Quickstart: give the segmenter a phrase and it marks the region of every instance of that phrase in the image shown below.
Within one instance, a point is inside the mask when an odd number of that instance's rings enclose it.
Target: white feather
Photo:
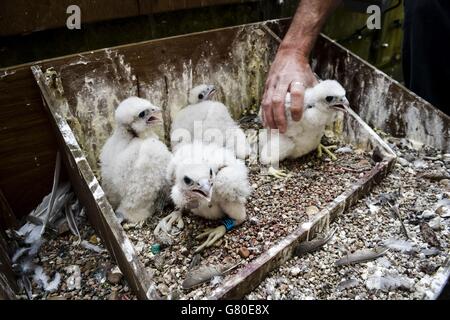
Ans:
[[[383,242],[383,245],[392,250],[402,252],[408,253],[411,252],[415,250],[415,246],[412,242],[404,240],[398,239],[388,239]]]
[[[191,95],[189,99],[191,104],[178,112],[173,121],[171,129],[171,145],[174,152],[183,144],[191,143],[196,140],[200,140],[206,143],[214,143],[227,148],[235,153],[238,158],[243,159],[250,154],[250,147],[247,142],[245,134],[232,118],[226,106],[220,102],[214,101],[199,101],[195,99],[195,95]],[[192,90],[195,94],[198,90],[198,86]]]
[[[321,141],[326,125],[332,122],[336,114],[335,110],[329,106],[325,99],[329,96],[337,97],[346,103],[345,91],[339,83],[333,80],[326,80],[321,82],[312,88],[308,88],[305,92],[304,103],[304,111],[302,119],[298,122],[293,120],[291,114],[291,100],[290,93],[287,94],[285,101],[285,107],[287,123],[287,131],[283,134],[278,134],[274,131],[270,132],[267,140],[262,143],[260,158],[261,163],[266,164],[274,164],[287,158],[298,158],[309,153],[317,148]],[[260,109],[259,117],[261,118],[262,114]],[[279,143],[276,142],[278,138]]]
[[[185,207],[189,201],[186,197],[186,193],[187,187],[182,179],[186,176],[197,182],[210,177],[210,169],[216,174],[212,180],[213,190],[210,204],[205,200],[200,200],[197,208],[190,210],[195,214],[208,219],[218,219],[226,215],[239,220],[245,219],[245,209],[244,205],[251,191],[248,180],[247,168],[242,160],[236,158],[234,154],[229,150],[214,144],[204,144],[199,141],[181,146],[174,154],[174,156],[168,167],[168,178],[172,180],[174,184],[171,195],[175,205],[181,208]]]
[[[127,99],[120,104],[116,111],[116,128],[112,136],[108,139],[103,148],[100,156],[101,162],[102,186],[113,208],[121,213],[128,221],[137,222],[144,220],[153,214],[155,210],[155,203],[158,199],[158,194],[166,187],[168,182],[165,178],[166,168],[171,158],[171,154],[165,144],[161,142],[152,130],[138,115],[144,110],[153,110],[152,112],[159,109],[148,101],[135,97]],[[133,136],[129,131],[134,131],[137,137]]]

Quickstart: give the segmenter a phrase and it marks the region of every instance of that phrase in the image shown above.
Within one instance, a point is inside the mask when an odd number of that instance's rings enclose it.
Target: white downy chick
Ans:
[[[312,88],[308,88],[305,92],[304,105],[305,109],[301,120],[297,122],[292,119],[290,108],[291,104],[290,94],[288,93],[285,100],[285,104],[287,124],[287,131],[283,134],[279,133],[279,144],[273,142],[277,135],[272,132],[264,145],[262,145],[260,156],[261,163],[265,165],[274,164],[287,158],[299,158],[322,146],[320,144],[326,125],[332,122],[339,111],[346,111],[345,106],[349,105],[344,88],[336,80],[326,80],[321,82]]]
[[[248,179],[248,172],[244,162],[236,157],[230,150],[215,144],[207,144],[197,141],[191,144],[185,144],[178,149],[168,167],[167,174],[173,184],[171,195],[173,202],[180,211],[176,211],[171,215],[181,218],[181,210],[186,210],[206,219],[214,220],[224,218],[231,218],[231,224],[235,226],[241,224],[246,218],[245,203],[251,192]],[[201,234],[197,239],[209,237],[204,243],[197,248],[197,252],[211,245],[225,234],[227,229],[226,224],[230,219],[226,219],[225,224]]]
[[[158,202],[169,187],[166,177],[167,164],[172,160],[172,155],[165,144],[160,141],[153,129],[162,122],[161,117],[161,110],[146,100],[136,97],[130,97],[120,103],[115,112],[116,127],[112,135],[106,142],[102,149],[100,157],[101,167],[102,185],[109,201],[118,215],[122,215],[126,220],[132,223],[142,222],[153,214],[156,207],[162,203]]]
[[[173,121],[171,129],[171,142],[172,150],[175,152],[179,146],[187,143],[191,143],[196,140],[200,140],[206,143],[215,143],[233,151],[239,159],[244,159],[250,154],[250,149],[244,132],[232,118],[226,106],[219,102],[210,100],[215,91],[214,85],[205,85],[203,84],[192,89],[189,95],[189,105],[178,112]]]

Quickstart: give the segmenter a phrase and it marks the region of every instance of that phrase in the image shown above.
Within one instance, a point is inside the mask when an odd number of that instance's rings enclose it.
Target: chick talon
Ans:
[[[176,223],[178,228],[178,229],[182,229],[184,226],[184,222],[182,218],[182,215],[180,211],[175,211],[170,214],[160,220],[160,221],[154,230],[154,234],[155,236],[159,234],[161,230],[167,233],[171,230],[174,223]]]
[[[195,254],[201,251],[205,248],[210,247],[225,235],[226,231],[226,227],[222,225],[215,228],[211,228],[206,230],[202,233],[200,235],[196,236],[196,239],[201,239],[206,237],[207,235],[207,239],[195,250]]]
[[[333,153],[329,150],[333,148],[336,146],[329,146],[327,147],[320,143],[317,149],[318,157],[321,158],[323,154],[322,151],[323,150],[324,150],[326,154],[330,157],[332,161],[336,161],[337,159],[337,158],[334,153]]]
[[[284,170],[278,170],[274,168],[271,166],[268,170],[268,175],[272,176],[279,179],[289,177],[290,175]]]

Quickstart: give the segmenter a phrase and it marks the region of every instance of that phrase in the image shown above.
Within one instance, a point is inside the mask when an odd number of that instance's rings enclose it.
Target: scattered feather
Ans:
[[[392,205],[388,202],[389,206],[390,206],[391,210],[394,214],[395,217],[400,221],[403,233],[407,239],[410,239],[408,232],[404,224],[401,216],[400,213],[398,206],[398,204]]]
[[[377,214],[379,212],[380,208],[381,207],[373,204],[369,204],[368,207],[371,214]]]
[[[342,291],[348,289],[353,288],[359,285],[359,281],[356,279],[347,279],[349,280],[344,280],[339,283],[336,288],[337,291]]]
[[[428,166],[427,162],[421,159],[418,159],[413,162],[414,167],[417,169],[427,169],[428,167]]]
[[[20,283],[26,294],[29,300],[31,300],[33,299],[32,290],[32,286],[30,281],[28,277],[29,276],[22,275],[20,279]]]
[[[440,252],[440,250],[434,247],[433,248],[427,249],[420,250],[422,251],[420,252],[426,256],[426,257],[431,256],[435,256],[439,254]]]
[[[440,171],[437,171],[427,172],[420,175],[419,176],[419,177],[433,181],[439,182],[440,181],[444,179],[450,179],[450,175],[444,170]]]
[[[414,280],[405,276],[394,276],[389,275],[385,276],[370,276],[366,281],[366,287],[370,290],[379,290],[387,292],[397,289],[402,289],[411,290],[414,284]]]
[[[66,266],[65,270],[70,276],[66,279],[67,288],[69,291],[73,290],[77,290],[81,289],[81,274],[79,266],[75,265],[72,265],[67,267]]]
[[[299,244],[293,253],[297,256],[301,256],[307,253],[313,252],[321,248],[322,247],[331,240],[335,233],[337,229],[335,227],[326,237],[322,238],[316,238],[310,241],[305,241]]]
[[[222,284],[223,278],[222,276],[214,276],[211,280],[211,282],[210,282],[212,286],[216,286],[220,284],[221,282]]]
[[[48,281],[48,277],[43,270],[44,269],[40,266],[39,266],[35,268],[35,272],[33,276],[33,280],[34,280],[36,284],[43,288],[47,285]]]
[[[53,209],[54,201],[55,203],[56,192],[59,182],[60,171],[61,165],[61,160],[59,150],[57,153],[56,160],[52,190],[50,194],[49,205],[48,203],[47,212],[41,231],[41,235],[44,233],[51,214]]]
[[[14,254],[11,260],[12,260],[12,263],[14,263],[21,257],[31,249],[29,248],[19,248]]]
[[[392,265],[390,261],[385,257],[387,256],[382,256],[384,257],[380,257],[377,261],[377,264],[382,267],[387,269],[391,267]]]
[[[201,259],[201,255],[197,253],[197,254],[194,255],[188,268],[188,270],[194,269],[196,267],[200,264]]]
[[[72,207],[70,206],[68,200],[65,204],[65,210],[67,222],[70,230],[71,230],[72,234],[78,237],[78,239],[81,239],[81,236],[79,232],[77,224],[75,220],[74,213]]]
[[[335,265],[340,266],[361,263],[377,259],[379,257],[383,256],[389,249],[390,248],[378,247],[379,248],[371,249],[364,249],[353,252],[355,253],[349,254],[340,259],[335,262]]]
[[[412,253],[416,252],[416,250],[415,245],[411,242],[406,240],[396,239],[391,238],[384,241],[383,240],[383,245],[388,248],[394,251],[402,252],[403,253]]]
[[[398,191],[394,191],[396,192],[381,193],[378,198],[377,202],[381,204],[382,205],[384,205],[388,203],[393,204],[395,204],[400,195],[400,192]]]
[[[56,272],[54,278],[51,282],[47,283],[47,286],[43,289],[48,292],[53,292],[57,290],[59,286],[61,280],[61,276],[60,273]]]
[[[85,240],[84,240],[79,244],[84,248],[90,250],[91,250],[97,253],[101,253],[105,251],[104,249],[96,245],[94,245]]]
[[[219,266],[206,266],[200,267],[190,271],[187,275],[185,279],[182,284],[183,289],[189,289],[210,280],[215,277],[221,276],[226,273],[237,267],[240,263],[232,266],[231,265]]]
[[[61,280],[61,276],[57,271],[52,281],[49,282],[49,278],[41,266],[39,266],[35,268],[35,272],[33,276],[33,280],[41,287],[46,291],[48,292],[52,292],[57,290],[59,286]]]

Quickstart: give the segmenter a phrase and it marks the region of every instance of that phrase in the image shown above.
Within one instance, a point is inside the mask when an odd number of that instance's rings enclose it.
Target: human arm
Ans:
[[[317,38],[326,20],[332,11],[340,4],[341,0],[302,0],[297,10],[290,27],[279,48],[267,78],[262,102],[264,126],[274,129],[278,128],[282,134],[286,131],[285,109],[284,105],[286,93],[290,91],[291,97],[291,111],[293,120],[299,121],[303,114],[303,102],[305,89],[313,85],[317,82],[309,64],[309,56]]]

